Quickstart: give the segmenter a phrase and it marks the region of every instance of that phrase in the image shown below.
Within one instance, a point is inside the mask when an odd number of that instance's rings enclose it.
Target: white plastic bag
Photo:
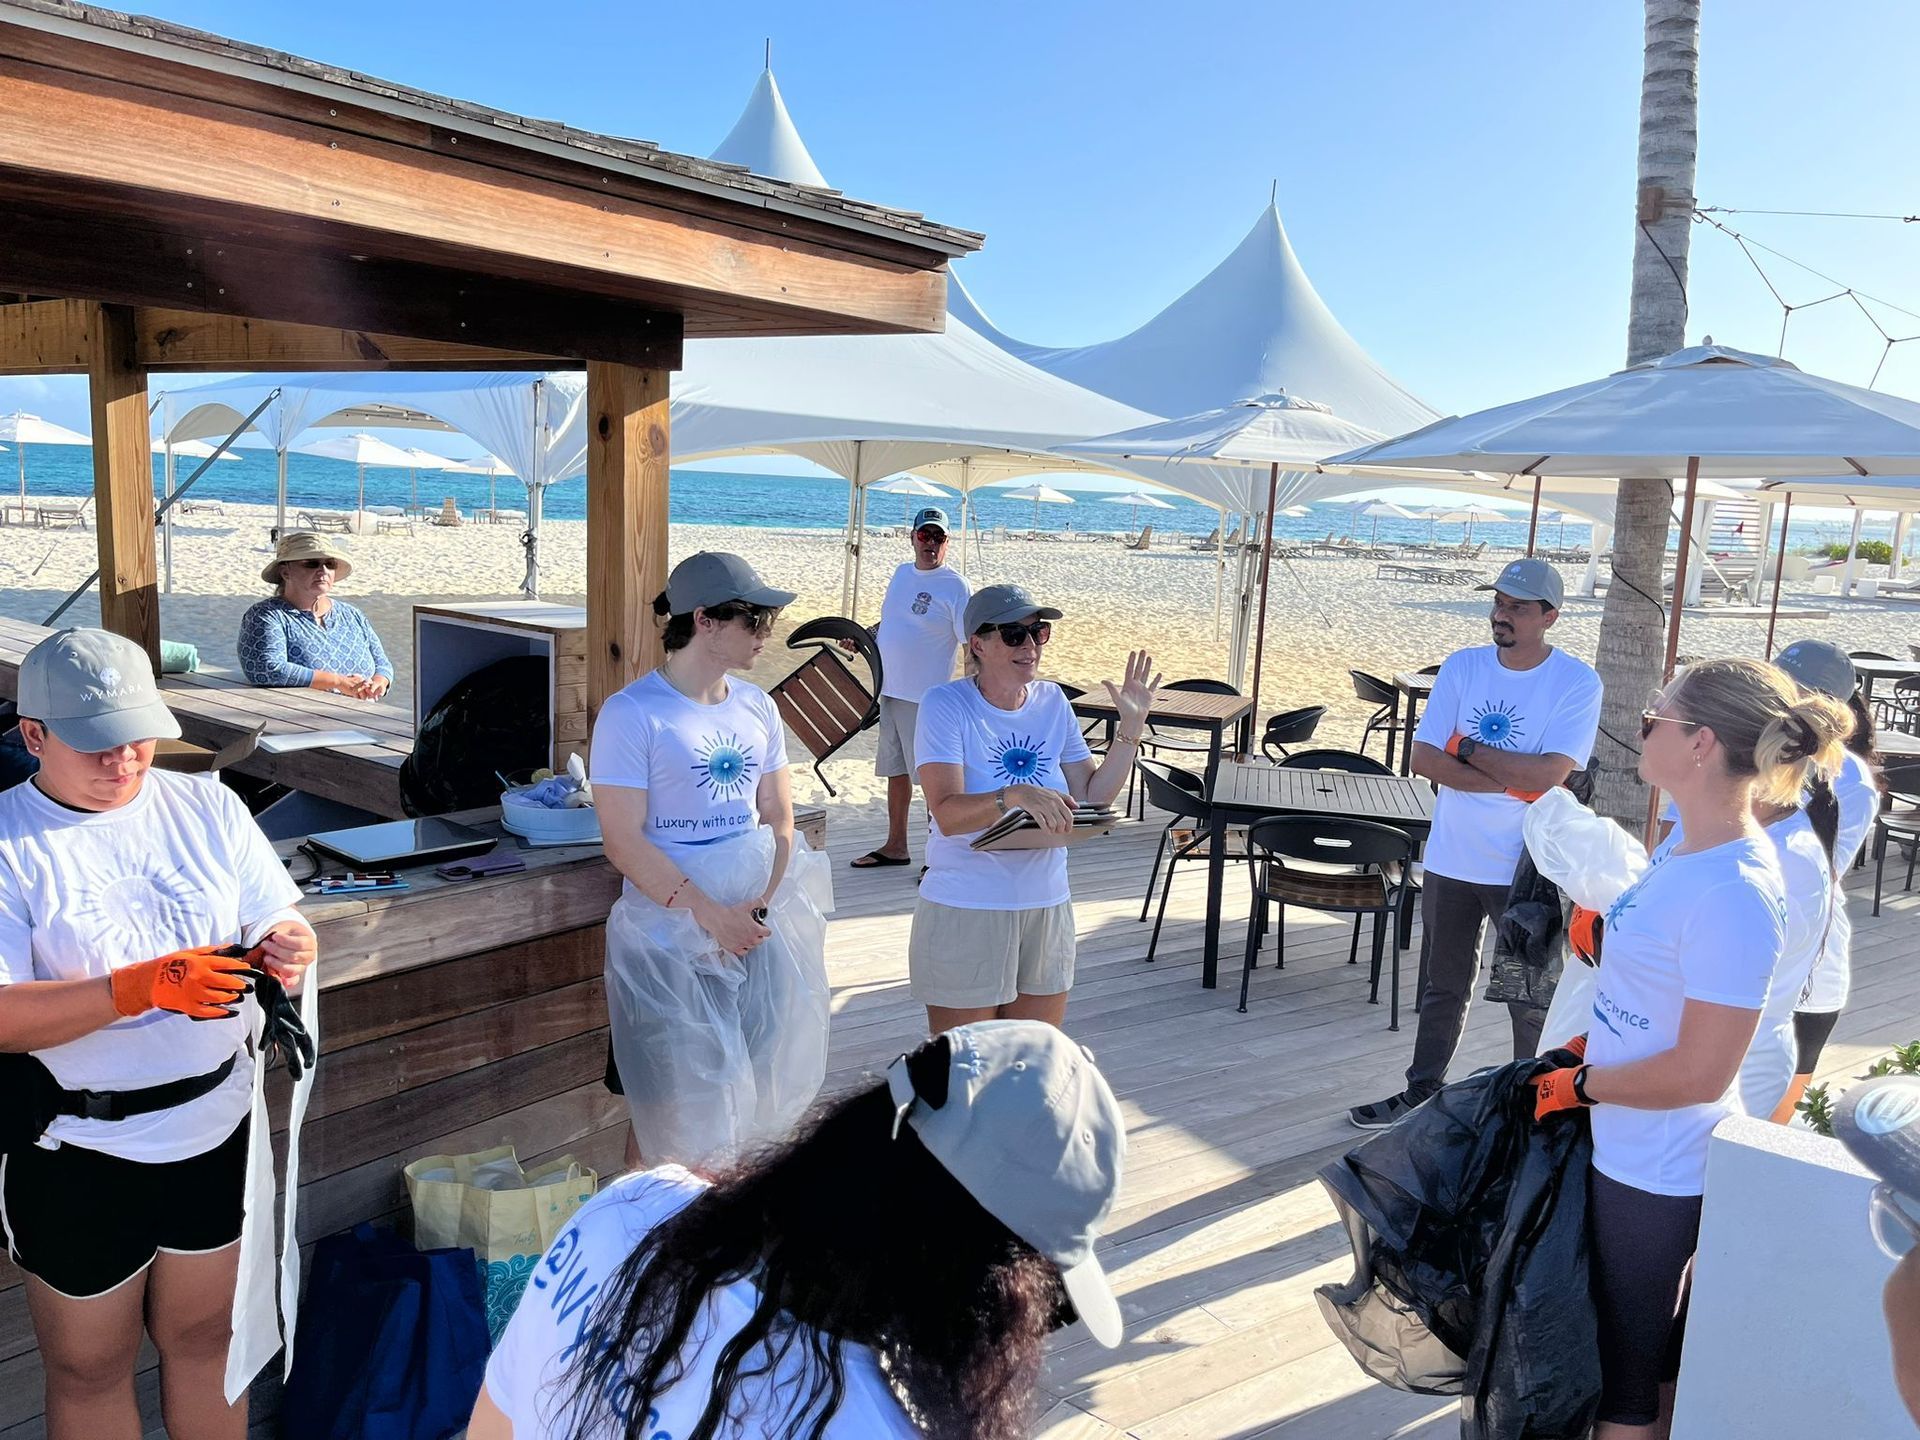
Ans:
[[[1618,825],[1583,806],[1564,788],[1551,789],[1527,807],[1523,825],[1524,842],[1537,870],[1582,908],[1604,912],[1648,868],[1648,857],[1641,843]]]
[[[1538,1054],[1544,1054],[1589,1031],[1598,970],[1568,953],[1542,1026]]]
[[[787,869],[768,909],[769,939],[743,958],[723,951],[684,910],[667,910],[637,895],[624,895],[615,905],[607,923],[607,988],[615,1055],[640,1151],[648,1164],[724,1161],[749,1145],[784,1135],[810,1106],[825,1077],[831,997],[824,966],[825,912],[832,906],[830,861],[797,839]],[[676,848],[675,858],[695,884],[721,904],[738,904],[762,892],[772,868],[773,832],[763,827],[735,840],[707,846]]]

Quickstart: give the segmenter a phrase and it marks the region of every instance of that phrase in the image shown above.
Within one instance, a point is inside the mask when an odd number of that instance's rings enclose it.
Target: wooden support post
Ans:
[[[669,474],[669,371],[590,361],[587,367],[589,417],[587,544],[588,699],[590,724],[605,698],[660,663],[661,654],[651,601],[665,585],[667,570]]]
[[[160,630],[155,547],[155,506],[148,432],[148,399],[145,373],[135,362],[135,324],[131,310],[118,306],[101,306],[90,333],[89,374],[100,584],[100,610],[102,627],[141,643],[158,673]]]

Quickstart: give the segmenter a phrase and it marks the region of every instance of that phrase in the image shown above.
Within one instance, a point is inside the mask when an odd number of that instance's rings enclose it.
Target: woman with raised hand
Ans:
[[[1836,771],[1852,718],[1843,705],[1821,696],[1805,696],[1775,668],[1756,661],[1722,658],[1683,670],[1643,714],[1640,775],[1675,798],[1681,826],[1654,851],[1648,870],[1610,906],[1584,1058],[1539,1076],[1535,1118],[1546,1121],[1559,1111],[1590,1107],[1593,1143],[1589,1214],[1594,1299],[1598,1309],[1603,1389],[1595,1440],[1668,1434],[1690,1264],[1697,1240],[1709,1139],[1717,1122],[1740,1109],[1737,1078],[1756,1035],[1786,945],[1787,893],[1774,845],[1754,817],[1754,805],[1796,805],[1811,773]]]

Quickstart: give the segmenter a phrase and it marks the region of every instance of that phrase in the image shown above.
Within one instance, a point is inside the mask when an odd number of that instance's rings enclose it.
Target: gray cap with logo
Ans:
[[[976,633],[984,626],[1018,621],[1032,618],[1052,620],[1062,618],[1063,612],[1056,608],[1040,606],[1025,588],[1016,584],[1008,583],[988,586],[974,592],[965,607],[963,624],[968,634]]]
[[[1492,590],[1520,599],[1528,599],[1545,602],[1555,610],[1561,608],[1564,598],[1564,583],[1558,571],[1547,561],[1536,558],[1521,558],[1509,562],[1492,583],[1475,586],[1476,590]]]
[[[913,517],[912,528],[916,530],[925,527],[935,527],[943,532],[949,532],[951,527],[947,513],[939,507],[929,506],[921,509]]]
[[[74,628],[58,632],[37,643],[20,662],[16,708],[21,716],[41,721],[59,741],[78,751],[94,753],[145,740],[180,738],[180,725],[160,698],[146,650],[129,639],[100,629]]]
[[[1857,1160],[1906,1195],[1920,1201],[1920,1077],[1899,1075],[1871,1078],[1846,1090],[1835,1106],[1833,1130]]]
[[[670,573],[665,590],[671,614],[679,616],[737,599],[755,605],[781,607],[791,603],[797,594],[767,585],[741,556],[725,552],[699,552],[680,562]]]
[[[1828,641],[1805,639],[1790,643],[1774,657],[1773,664],[1802,687],[1844,702],[1852,696],[1858,684],[1858,676],[1852,660],[1844,650]]]
[[[1114,1096],[1087,1051],[1050,1024],[1028,1020],[990,1020],[947,1031],[950,1050],[947,1098],[938,1108],[916,1094],[904,1055],[891,1064],[886,1077],[896,1110],[895,1135],[901,1123],[910,1124],[926,1148],[981,1207],[1057,1267],[1074,1308],[1096,1340],[1111,1348],[1122,1340],[1122,1315],[1093,1247],[1118,1192],[1125,1149],[1124,1122]]]

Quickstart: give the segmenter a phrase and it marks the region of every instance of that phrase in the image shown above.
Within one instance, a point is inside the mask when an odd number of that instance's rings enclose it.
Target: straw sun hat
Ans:
[[[280,570],[281,564],[311,559],[331,559],[336,561],[336,578],[345,579],[352,573],[352,562],[343,552],[315,533],[304,531],[287,533],[279,539],[274,557],[262,568],[261,577],[266,584],[275,585],[281,582]]]

